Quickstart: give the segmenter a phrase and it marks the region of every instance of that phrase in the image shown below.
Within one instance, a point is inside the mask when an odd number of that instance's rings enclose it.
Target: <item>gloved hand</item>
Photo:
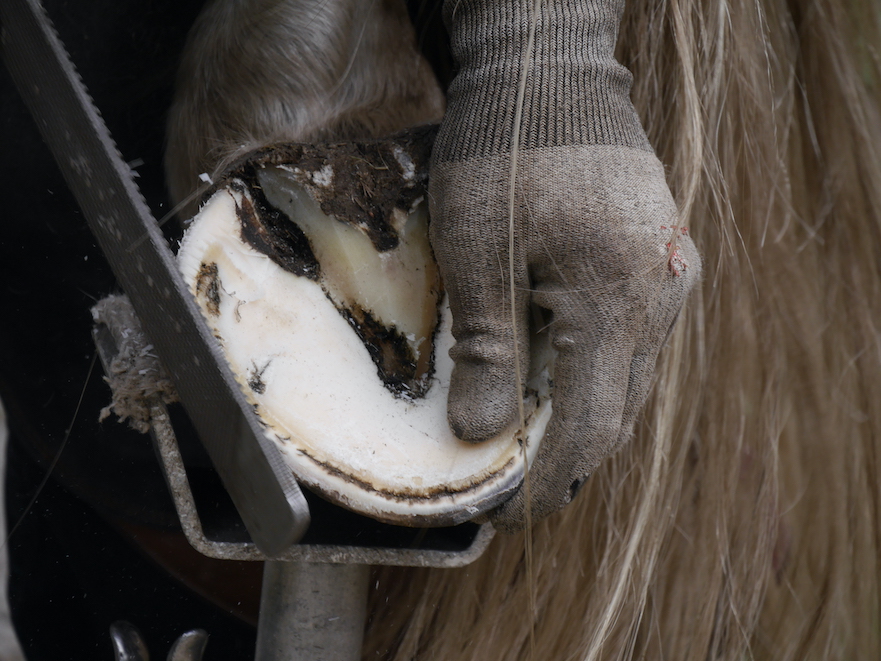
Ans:
[[[648,392],[657,355],[687,295],[700,275],[700,259],[686,231],[678,228],[677,212],[663,173],[629,99],[631,76],[612,56],[624,0],[544,0],[538,17],[523,104],[514,205],[514,272],[517,347],[513,337],[508,259],[511,153],[517,94],[527,47],[532,0],[446,0],[444,11],[459,71],[448,92],[448,109],[433,152],[430,183],[431,239],[452,307],[455,363],[448,406],[448,421],[459,438],[477,443],[497,435],[518,416],[515,360],[525,376],[528,363],[527,312],[530,301],[552,313],[549,331],[557,353],[554,369],[553,415],[530,474],[532,520],[537,520],[565,506],[600,462],[627,439]],[[511,532],[525,526],[523,488],[490,516],[496,528]]]

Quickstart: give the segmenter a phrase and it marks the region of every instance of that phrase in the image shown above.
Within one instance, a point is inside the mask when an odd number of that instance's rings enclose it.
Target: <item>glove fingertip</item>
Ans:
[[[448,406],[448,422],[453,433],[461,440],[478,444],[500,435],[510,425],[516,411],[511,411],[510,407],[485,394],[478,398],[466,396],[455,397],[451,394]]]
[[[523,531],[526,527],[524,510],[522,492],[518,491],[512,498],[494,510],[490,512],[489,517],[491,523],[496,531],[505,534],[512,535]]]
[[[479,443],[500,435],[513,421],[517,413],[516,391],[509,378],[503,378],[498,372],[505,373],[509,370],[496,369],[495,365],[462,362],[457,364],[452,375],[448,403],[448,422],[452,431],[459,439],[474,443]]]

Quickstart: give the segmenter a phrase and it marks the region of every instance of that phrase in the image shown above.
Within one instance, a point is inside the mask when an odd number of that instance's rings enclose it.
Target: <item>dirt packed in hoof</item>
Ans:
[[[437,131],[437,126],[426,126],[412,129],[387,139],[373,141],[306,144],[280,144],[261,149],[235,164],[216,187],[222,188],[232,179],[242,179],[253,189],[258,188],[255,175],[259,169],[272,166],[284,168],[315,199],[323,213],[362,229],[380,253],[397,247],[399,239],[394,224],[394,210],[407,213],[426,195],[430,154]]]
[[[402,224],[427,194],[429,161],[437,126],[424,126],[382,140],[309,144],[278,144],[255,152],[234,165],[217,184],[215,190],[225,187],[240,194],[235,201],[242,240],[290,273],[318,282],[333,303],[333,298],[325,285],[321,267],[309,239],[293,217],[269,201],[261,183],[260,172],[268,168],[283,170],[286,177],[306,191],[326,216],[356,228],[367,236],[376,252],[382,253],[394,250],[400,245]],[[427,392],[433,372],[433,351],[415,352],[400,329],[382,324],[371,311],[354,304],[337,302],[333,304],[365,345],[385,386],[397,397],[420,398]],[[217,288],[216,264],[214,272],[199,273],[199,286],[209,298],[212,313],[220,306],[209,297]],[[258,392],[262,381],[258,378],[248,382]],[[442,287],[439,281],[435,284],[439,293]]]
[[[256,250],[266,255],[282,268],[294,274],[317,281],[320,274],[320,265],[315,257],[308,239],[298,225],[267,201],[255,177],[247,184],[242,179],[230,181],[229,188],[242,194],[241,199],[236,202],[236,213],[241,225],[241,237]]]

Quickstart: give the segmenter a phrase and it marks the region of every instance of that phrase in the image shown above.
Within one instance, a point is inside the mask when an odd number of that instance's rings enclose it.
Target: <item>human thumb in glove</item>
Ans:
[[[518,417],[517,360],[524,376],[528,365],[527,313],[530,302],[550,312],[549,332],[555,349],[553,414],[529,475],[531,516],[535,521],[565,506],[601,461],[625,442],[647,396],[659,350],[700,272],[700,259],[685,229],[679,229],[677,212],[663,173],[629,99],[631,76],[613,57],[623,0],[544,0],[534,16],[534,0],[446,0],[444,12],[459,72],[449,88],[447,112],[433,152],[430,183],[431,239],[450,300],[456,344],[450,353],[455,361],[448,406],[448,421],[459,438],[476,443],[496,436]],[[526,496],[522,488],[490,515],[496,528],[513,533],[525,525]],[[509,272],[510,202],[513,150],[522,68],[528,64],[519,129],[513,211],[513,312]],[[529,35],[533,15],[534,38],[530,60]]]

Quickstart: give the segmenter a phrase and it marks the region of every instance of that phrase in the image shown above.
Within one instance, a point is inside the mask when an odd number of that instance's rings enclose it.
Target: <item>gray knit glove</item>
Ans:
[[[525,56],[533,0],[447,0],[444,10],[459,71],[449,90],[447,113],[434,149],[430,184],[431,238],[452,307],[455,363],[448,406],[448,421],[459,438],[477,443],[497,435],[518,416],[515,359],[525,375],[528,363],[527,311],[530,301],[552,313],[548,330],[557,353],[554,370],[553,416],[530,474],[532,520],[537,520],[565,506],[602,460],[626,441],[649,390],[657,355],[687,295],[700,275],[700,258],[684,229],[677,231],[677,212],[663,173],[629,99],[631,76],[613,57],[623,0],[544,0],[541,4],[523,105],[514,217],[515,310],[519,329],[515,351],[508,273],[509,204],[512,140],[518,88]],[[511,532],[524,527],[525,494],[522,488],[490,516],[498,529]]]

